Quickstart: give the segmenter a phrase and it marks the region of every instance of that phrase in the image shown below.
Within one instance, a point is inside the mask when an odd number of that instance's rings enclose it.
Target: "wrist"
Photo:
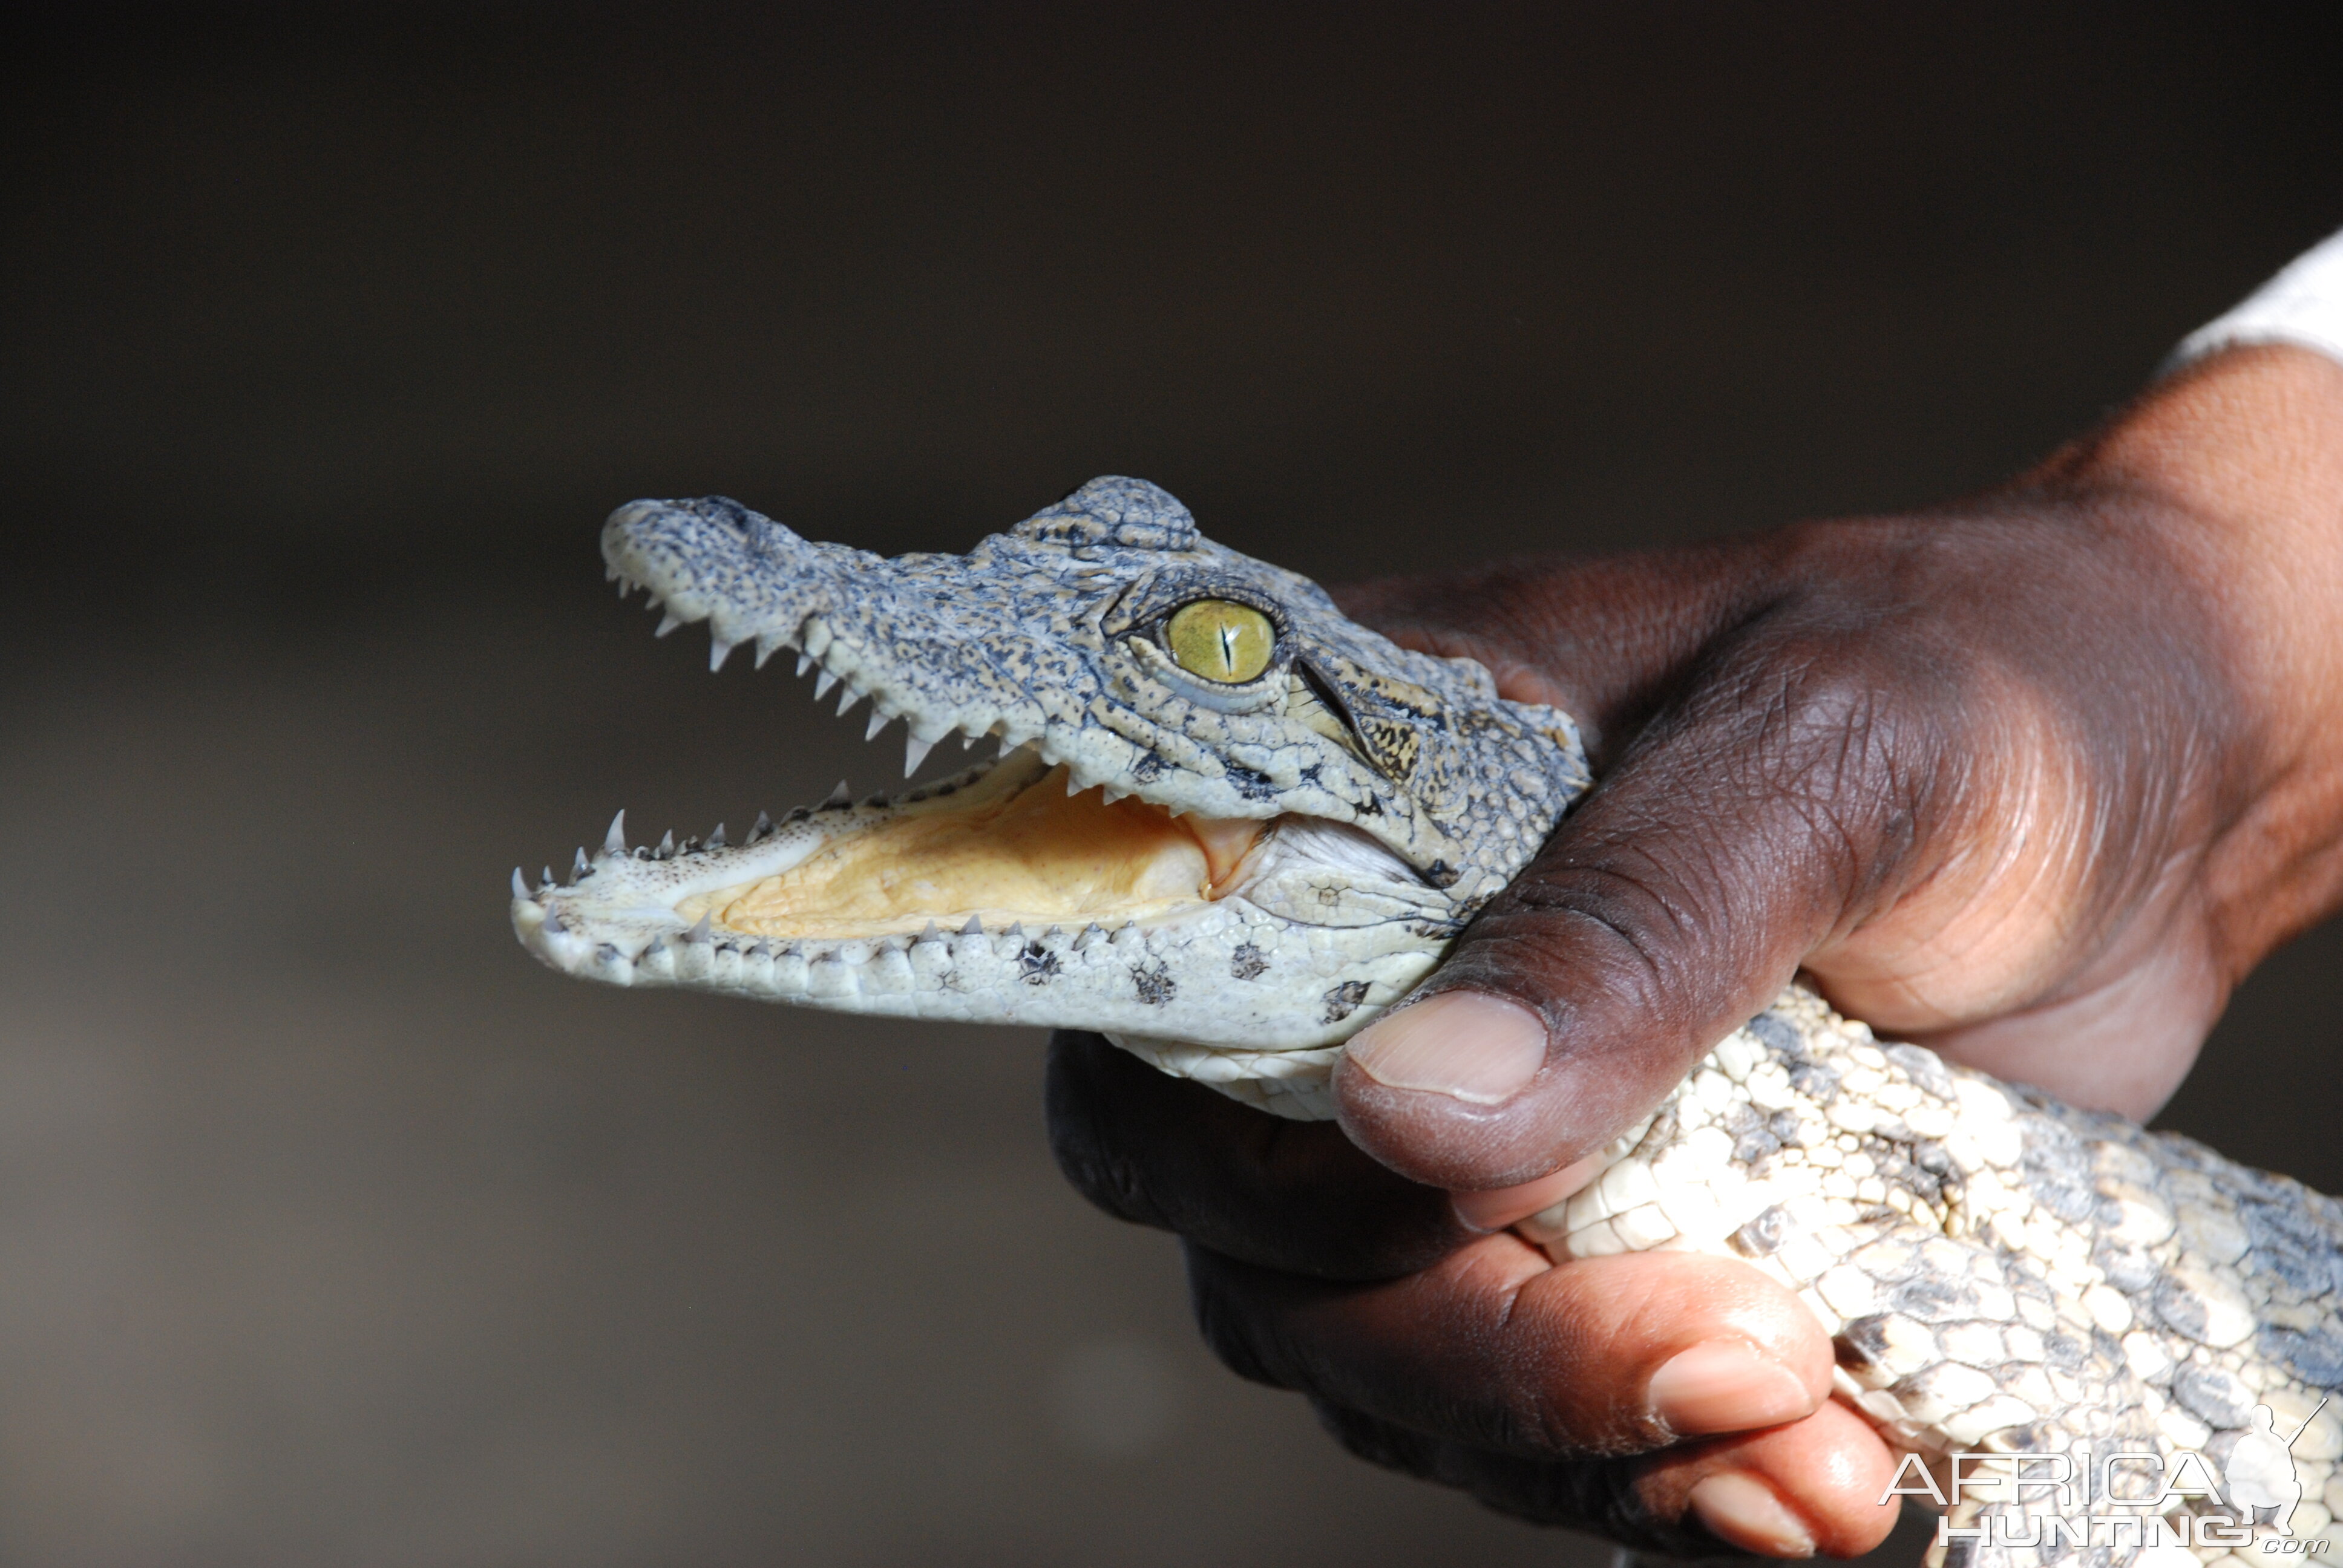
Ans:
[[[2105,434],[2052,461],[2055,477],[2131,503],[2119,508],[2188,581],[2221,645],[2208,650],[2237,700],[2238,742],[2222,760],[2224,823],[2207,855],[2203,882],[2220,962],[2234,980],[2273,948],[2343,904],[2343,364],[2296,347],[2238,347],[2207,357],[2154,387]]]

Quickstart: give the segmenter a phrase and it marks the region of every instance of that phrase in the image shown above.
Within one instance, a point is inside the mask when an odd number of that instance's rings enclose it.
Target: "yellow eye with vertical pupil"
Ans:
[[[1186,672],[1220,684],[1238,684],[1254,679],[1269,666],[1275,644],[1275,627],[1264,613],[1250,606],[1221,599],[1201,599],[1181,607],[1165,622],[1165,639],[1174,662]]]

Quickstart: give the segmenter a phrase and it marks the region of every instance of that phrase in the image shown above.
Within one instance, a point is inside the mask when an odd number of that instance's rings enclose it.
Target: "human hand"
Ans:
[[[1409,1181],[1365,1155],[1333,1123],[1282,1121],[1149,1066],[1095,1035],[1061,1031],[1051,1041],[1048,1097],[1053,1149],[1073,1184],[1111,1214],[1182,1235],[1199,1326],[1214,1351],[1241,1375],[1308,1394],[1330,1432],[1360,1457],[1466,1490],[1498,1510],[1679,1553],[1715,1552],[1714,1533],[1753,1550],[1851,1555],[1876,1543],[1895,1514],[1870,1505],[1887,1483],[1884,1452],[1853,1413],[1830,1402],[1831,1344],[1795,1297],[1753,1268],[1686,1253],[1631,1254],[1560,1267],[1513,1233],[1478,1234],[1441,1189]]]
[[[1601,783],[1409,1007],[1361,1034],[1335,1079],[1345,1131],[1390,1170],[1362,1161],[1325,1128],[1289,1127],[1064,1039],[1053,1055],[1052,1112],[1062,1162],[1111,1211],[1187,1235],[1199,1313],[1214,1345],[1239,1371],[1308,1392],[1353,1449],[1513,1509],[1658,1544],[1699,1549],[1698,1527],[1751,1551],[1848,1554],[1885,1535],[1886,1452],[1851,1412],[1826,1402],[1828,1342],[1787,1294],[1731,1262],[1664,1253],[1554,1267],[1499,1229],[1583,1181],[1572,1167],[1650,1109],[1701,1054],[1802,970],[1843,1010],[1958,1059],[2086,1104],[2146,1115],[2177,1084],[2232,985],[2264,952],[2334,905],[2343,776],[2343,368],[2296,349],[2235,350],[2157,388],[2108,428],[1997,493],[1924,515],[1825,523],[1689,550],[1367,586],[1341,597],[1352,614],[1418,648],[1481,659],[1509,695],[1565,707],[1587,727]],[[1713,1342],[1733,1348],[1660,1374],[1676,1353]]]

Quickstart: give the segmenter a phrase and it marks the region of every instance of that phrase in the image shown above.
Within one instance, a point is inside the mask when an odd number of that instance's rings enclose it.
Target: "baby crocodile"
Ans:
[[[1290,1118],[1323,1119],[1341,1043],[1427,974],[1473,915],[1524,867],[1590,777],[1574,723],[1560,710],[1502,699],[1483,667],[1403,649],[1346,619],[1314,583],[1202,538],[1183,506],[1144,480],[1101,477],[965,555],[874,555],[808,540],[729,498],[635,502],[611,515],[602,550],[622,596],[645,587],[669,629],[707,620],[716,668],[741,643],[820,670],[814,693],[871,705],[869,736],[904,720],[907,777],[945,736],[999,740],[998,759],[893,797],[831,798],[746,833],[628,849],[620,820],[566,884],[514,877],[512,919],[523,944],[558,970],[614,984],[688,986],[849,1011],[1096,1030],[1157,1066]],[[1796,1292],[1836,1340],[1838,1392],[1906,1456],[1903,1490],[1949,1505],[1935,1555],[1955,1567],[2062,1563],[2186,1567],[2343,1535],[2343,1413],[2320,1401],[2343,1384],[2343,1204],[2176,1137],[2072,1108],[1872,1034],[1796,987],[1712,1051],[1652,1116],[1613,1143],[1594,1183],[1518,1228],[1558,1260],[1664,1248],[1741,1257]]]

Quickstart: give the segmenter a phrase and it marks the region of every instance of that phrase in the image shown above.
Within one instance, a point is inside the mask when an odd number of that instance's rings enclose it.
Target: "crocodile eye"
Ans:
[[[1165,641],[1174,662],[1186,672],[1220,684],[1239,684],[1253,680],[1268,667],[1274,648],[1275,628],[1269,617],[1252,607],[1222,599],[1200,599],[1182,606],[1170,616],[1164,626]]]

